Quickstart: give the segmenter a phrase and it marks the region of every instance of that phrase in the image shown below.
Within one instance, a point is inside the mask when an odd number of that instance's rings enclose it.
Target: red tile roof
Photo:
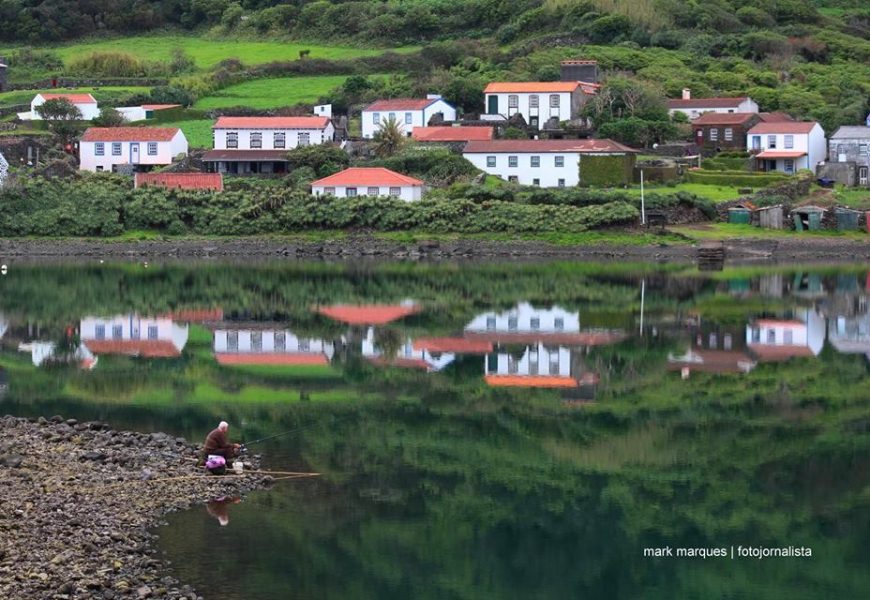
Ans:
[[[182,106],[181,104],[143,104],[141,107],[146,110],[163,110],[175,108],[178,108]]]
[[[550,82],[493,82],[488,84],[483,92],[487,94],[510,93],[569,93],[574,91],[581,86],[581,82],[577,81],[564,82],[562,81],[552,81]],[[596,85],[587,83],[584,85]]]
[[[701,109],[708,108],[735,108],[748,99],[747,97],[712,97],[708,98],[686,99],[667,99],[667,105],[669,109],[692,108],[697,108]]]
[[[787,151],[765,150],[755,155],[755,158],[767,159],[790,158],[798,158],[806,155],[808,152],[796,151]]]
[[[318,313],[335,320],[354,325],[382,325],[421,311],[421,307],[417,305],[404,306],[400,305],[334,305],[315,309]]]
[[[375,111],[406,110],[422,110],[442,98],[425,99],[399,98],[395,99],[385,99],[377,100],[363,109],[363,111],[371,112]]]
[[[574,379],[570,377],[558,376],[537,376],[515,375],[486,375],[483,380],[490,386],[503,387],[527,387],[550,388],[571,388],[578,387],[578,382]]]
[[[558,152],[563,153],[634,153],[638,151],[608,139],[583,139],[581,140],[511,140],[473,141],[468,143],[463,152],[467,154],[472,153],[504,153],[508,152],[527,153],[539,152],[544,153]]]
[[[46,100],[58,99],[63,98],[74,104],[90,104],[97,103],[96,99],[91,94],[61,93],[42,93],[37,94]]]
[[[91,127],[86,130],[81,138],[81,142],[159,142],[171,141],[180,130],[176,128],[140,127]]]
[[[468,340],[487,341],[504,344],[532,344],[541,342],[555,345],[574,346],[587,346],[611,344],[622,340],[627,336],[620,332],[598,332],[562,333],[530,332],[515,333],[494,331],[492,332],[466,332],[464,336]]]
[[[223,176],[219,173],[135,173],[134,187],[138,188],[145,185],[167,188],[174,188],[188,190],[202,190],[223,191]]]
[[[316,116],[286,117],[281,116],[273,117],[250,117],[220,116],[213,126],[213,129],[323,129],[330,123],[330,119],[326,117]]]
[[[692,122],[692,126],[699,125],[740,125],[746,123],[751,120],[760,118],[757,113],[721,113],[709,112],[703,114]]]
[[[281,365],[285,366],[314,365],[328,366],[329,362],[328,357],[323,354],[285,353],[216,353],[215,357],[218,364],[226,366],[243,365]]]
[[[805,134],[810,132],[818,124],[814,122],[778,121],[780,122],[763,122],[756,125],[749,130],[748,134]]]
[[[763,112],[758,114],[762,122],[791,122],[795,119],[786,113],[777,111],[779,112]]]
[[[165,340],[108,340],[82,339],[84,345],[94,354],[117,354],[150,358],[164,358],[177,357],[181,355],[181,351],[175,347],[171,341]]]
[[[349,186],[353,187],[380,186],[421,186],[425,183],[418,179],[397,173],[388,169],[379,167],[351,167],[333,175],[311,182],[312,186],[324,187]]]
[[[757,356],[759,361],[766,362],[774,362],[787,360],[791,358],[802,357],[813,357],[814,355],[811,349],[807,346],[751,344],[747,346],[753,354]]]
[[[423,350],[434,353],[442,353],[446,352],[464,354],[486,354],[492,352],[494,346],[491,342],[484,340],[472,340],[464,338],[448,338],[450,337],[436,338],[420,338],[413,341],[413,350]]]
[[[424,142],[451,142],[480,141],[491,140],[493,136],[493,127],[487,127],[473,126],[465,127],[437,126],[435,127],[414,127],[412,134],[412,139]]]

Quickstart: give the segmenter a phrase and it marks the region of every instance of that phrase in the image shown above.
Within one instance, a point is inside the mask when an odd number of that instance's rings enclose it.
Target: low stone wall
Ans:
[[[7,84],[8,91],[21,90],[33,90],[50,89],[54,87],[66,88],[85,87],[151,87],[168,85],[168,79],[162,78],[80,78],[61,77],[54,79],[47,79],[23,83]]]

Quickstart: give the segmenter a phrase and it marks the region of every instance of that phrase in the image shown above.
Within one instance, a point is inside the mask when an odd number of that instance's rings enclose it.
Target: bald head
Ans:
[[[218,429],[222,431],[227,431],[229,426],[227,422],[225,421],[221,421],[218,426]]]

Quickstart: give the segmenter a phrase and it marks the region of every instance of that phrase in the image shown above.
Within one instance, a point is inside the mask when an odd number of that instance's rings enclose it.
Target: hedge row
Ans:
[[[790,176],[783,174],[751,174],[744,171],[718,171],[714,172],[692,171],[685,172],[685,180],[692,183],[699,183],[715,185],[749,187],[764,187],[771,184],[781,182]]]

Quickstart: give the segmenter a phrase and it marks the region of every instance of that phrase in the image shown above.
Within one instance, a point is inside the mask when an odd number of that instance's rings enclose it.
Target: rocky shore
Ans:
[[[272,479],[257,474],[210,476],[197,467],[197,448],[183,439],[160,433],[148,434],[114,430],[99,422],[80,423],[73,419],[26,419],[7,416],[0,419],[0,598],[17,600],[158,598],[196,600],[196,592],[167,575],[167,566],[157,558],[153,542],[157,536],[148,530],[159,524],[162,515],[224,496],[237,495],[269,484]]]

